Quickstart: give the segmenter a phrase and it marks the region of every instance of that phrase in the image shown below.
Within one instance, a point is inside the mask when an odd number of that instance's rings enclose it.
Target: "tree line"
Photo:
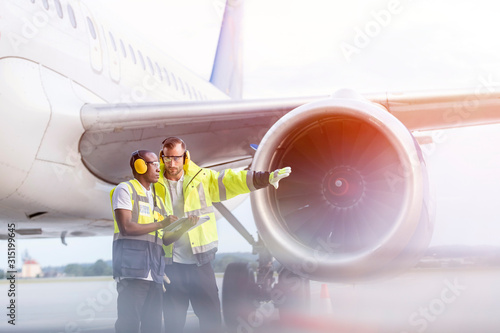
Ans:
[[[64,271],[65,275],[70,276],[108,276],[113,274],[112,270],[112,266],[100,259],[92,265],[73,264],[69,264],[65,266]]]
[[[112,260],[105,261],[100,259],[93,264],[82,264],[74,263],[58,267],[48,267],[42,268],[45,277],[54,277],[63,275],[68,276],[112,276]],[[249,253],[219,253],[216,257],[213,263],[214,271],[220,273],[224,272],[228,264],[232,262],[247,262],[256,268],[257,264],[256,260],[257,256]],[[0,279],[7,278],[4,270],[0,269]]]

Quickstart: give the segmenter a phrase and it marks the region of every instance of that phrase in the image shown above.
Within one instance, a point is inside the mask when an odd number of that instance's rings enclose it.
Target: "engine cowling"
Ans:
[[[289,165],[292,169],[291,175],[280,182],[279,189],[270,187],[252,193],[252,208],[259,234],[268,249],[279,262],[295,273],[313,280],[326,281],[348,281],[374,278],[396,273],[414,265],[428,246],[432,233],[432,218],[430,214],[428,180],[424,161],[418,144],[407,128],[380,105],[368,101],[350,91],[341,91],[331,98],[303,105],[291,111],[275,123],[261,141],[252,166],[252,170],[273,170]]]

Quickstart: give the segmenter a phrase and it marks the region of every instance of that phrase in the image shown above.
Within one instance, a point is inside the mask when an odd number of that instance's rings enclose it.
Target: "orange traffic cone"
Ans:
[[[327,283],[326,285],[325,283],[321,285],[320,302],[320,310],[322,315],[329,315],[333,313],[333,309]]]

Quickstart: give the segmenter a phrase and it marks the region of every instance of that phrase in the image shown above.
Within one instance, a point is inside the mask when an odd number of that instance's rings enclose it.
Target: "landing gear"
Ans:
[[[274,284],[274,268],[266,251],[259,254],[259,266],[256,275],[247,263],[232,263],[227,266],[223,279],[222,292],[222,307],[224,320],[227,328],[230,333],[252,328],[276,321],[278,313],[274,310],[279,309],[279,326],[284,322],[287,326],[299,316],[309,315],[310,311],[310,287],[309,280],[299,276],[287,269],[283,268],[279,271],[278,282]]]
[[[222,307],[224,320],[227,327],[233,332],[237,325],[248,320],[249,316],[256,310],[259,305],[257,298],[258,292],[258,288],[256,284],[254,271],[250,268],[248,263],[230,263],[227,267],[224,275],[222,289]]]
[[[224,321],[229,332],[248,331],[273,319],[275,313],[274,309],[278,308],[281,322],[298,313],[309,313],[310,301],[310,295],[309,280],[299,276],[287,269],[283,268],[279,270],[277,284],[274,277],[276,268],[273,264],[273,258],[260,238],[256,242],[241,224],[222,203],[214,203],[215,207],[228,221],[248,242],[252,246],[254,254],[258,254],[258,266],[256,274],[247,263],[230,263],[225,270],[222,287],[222,308]]]

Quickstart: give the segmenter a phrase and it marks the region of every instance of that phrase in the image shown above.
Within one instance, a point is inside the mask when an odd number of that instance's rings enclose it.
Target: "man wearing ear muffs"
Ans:
[[[121,183],[113,189],[110,194],[114,220],[113,254],[113,276],[117,284],[118,295],[117,302],[117,318],[114,329],[118,333],[136,333],[140,332],[155,333],[161,333],[162,317],[162,290],[164,271],[164,251],[162,246],[169,244],[169,232],[164,235],[163,229],[178,218],[168,213],[162,199],[156,194],[152,185],[160,179],[160,165],[156,153],[146,150],[138,150],[132,153],[130,160],[130,165],[134,178]],[[198,217],[191,217],[179,232],[184,232],[198,221]]]
[[[218,202],[271,185],[277,188],[279,180],[288,176],[292,170],[288,167],[271,172],[256,172],[247,170],[237,171],[227,169],[220,172],[200,167],[190,160],[189,153],[183,140],[177,137],[169,137],[164,140],[160,156],[160,179],[155,185],[156,192],[164,201],[168,213],[178,217],[193,216],[201,217],[198,224],[185,233],[171,234],[168,241],[173,243],[165,247],[165,272],[171,282],[165,286],[163,302],[165,333],[179,333],[183,331],[189,302],[198,318],[201,332],[219,333],[221,329],[221,311],[214,271],[211,265],[218,247],[218,239],[213,202]]]

